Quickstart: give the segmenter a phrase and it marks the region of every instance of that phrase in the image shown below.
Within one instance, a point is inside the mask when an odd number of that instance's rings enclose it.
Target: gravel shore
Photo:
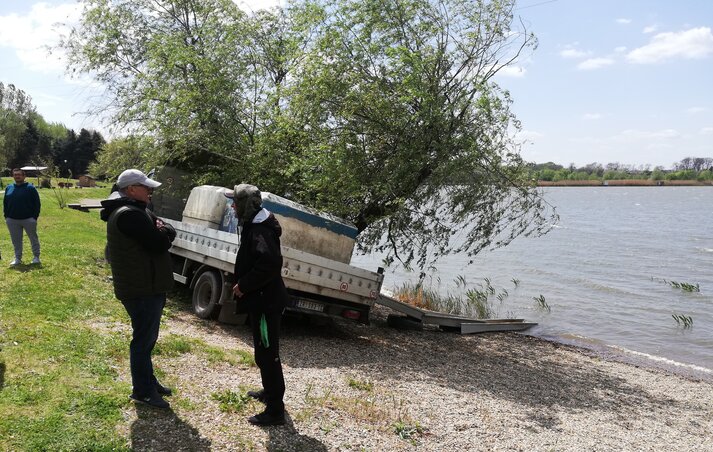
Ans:
[[[156,365],[165,375],[164,381],[175,388],[171,411],[161,411],[132,405],[125,411],[125,433],[133,450],[208,451],[268,450],[273,451],[499,451],[670,451],[713,451],[713,388],[710,382],[696,380],[666,372],[603,359],[585,350],[512,333],[500,333],[464,336],[432,330],[402,332],[386,326],[387,308],[375,307],[370,326],[342,322],[316,327],[297,321],[285,321],[280,345],[287,387],[288,425],[258,429],[245,420],[263,407],[253,400],[240,412],[224,412],[213,395],[226,391],[240,393],[259,386],[258,368],[207,359],[192,353],[155,358]],[[196,339],[225,350],[251,351],[249,328],[202,320],[180,309],[165,320],[160,336],[177,335]]]

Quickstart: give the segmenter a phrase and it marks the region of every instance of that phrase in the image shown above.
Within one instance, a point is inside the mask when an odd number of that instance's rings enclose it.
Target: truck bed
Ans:
[[[372,307],[379,294],[383,279],[383,275],[282,245],[283,264],[282,273],[283,279],[288,289],[298,292],[308,298],[312,295],[321,299],[335,299]],[[165,222],[169,223],[176,229],[177,235],[169,252],[228,273],[232,274],[239,244],[239,236],[199,225],[163,218]],[[174,279],[185,284],[188,283],[185,277],[174,273]]]

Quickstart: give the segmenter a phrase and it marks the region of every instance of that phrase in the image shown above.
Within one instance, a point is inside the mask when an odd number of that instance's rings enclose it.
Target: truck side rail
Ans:
[[[379,294],[383,279],[383,275],[288,247],[282,246],[283,262],[282,275],[287,288],[317,294],[333,298],[372,306]],[[228,273],[232,273],[239,245],[239,235],[208,228],[198,225],[167,219],[162,219],[174,227],[177,233],[170,252]]]

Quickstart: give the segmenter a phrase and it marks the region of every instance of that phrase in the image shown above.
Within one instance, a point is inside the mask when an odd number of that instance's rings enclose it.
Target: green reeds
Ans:
[[[539,309],[549,312],[552,310],[546,301],[545,297],[541,294],[537,297],[533,297],[533,299],[537,304]]]
[[[694,284],[696,285],[690,283],[673,281],[668,282],[672,287],[680,289],[686,292],[700,292],[700,288],[698,283]]]
[[[678,314],[672,314],[673,319],[676,321],[677,325],[683,327],[681,328],[687,329],[691,328],[693,323],[693,320],[691,316],[689,316]]]
[[[432,289],[425,287],[423,281],[416,284],[406,282],[395,291],[395,297],[399,300],[417,307],[434,311],[457,315],[471,316],[480,319],[497,317],[497,302],[502,305],[509,296],[509,292],[506,288],[496,289],[489,278],[484,278],[483,283],[469,288],[465,277],[461,275],[454,280],[457,287],[463,290],[464,296],[456,296],[449,293],[444,296]],[[512,281],[516,290],[520,282],[513,277]]]
[[[659,278],[651,277],[652,281],[658,281],[663,283],[669,285],[674,288],[679,289],[685,292],[700,292],[700,287],[699,283],[692,284],[694,283],[681,282]]]

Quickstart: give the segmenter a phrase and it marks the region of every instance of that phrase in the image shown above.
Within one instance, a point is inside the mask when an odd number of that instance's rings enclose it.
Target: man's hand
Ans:
[[[238,284],[236,283],[233,287],[233,293],[239,298],[240,298],[244,295],[242,291],[240,289]]]

